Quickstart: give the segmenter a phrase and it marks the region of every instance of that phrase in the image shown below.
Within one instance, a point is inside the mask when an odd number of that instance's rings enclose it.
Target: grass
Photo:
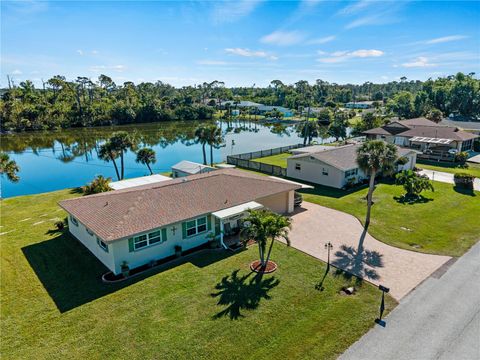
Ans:
[[[453,164],[449,163],[442,163],[423,161],[417,161],[417,167],[434,171],[445,172],[454,174],[457,173],[467,173],[479,178],[480,178],[480,164],[469,163],[467,168],[460,168]]]
[[[429,253],[454,256],[459,256],[466,252],[473,244],[480,240],[480,224],[479,220],[480,200],[480,193],[464,193],[454,190],[453,185],[434,181],[435,192],[425,192],[421,201],[413,204],[403,203],[399,201],[404,192],[403,187],[389,184],[379,184],[374,193],[374,200],[369,231],[376,239],[397,247]],[[366,211],[366,200],[367,188],[352,192],[318,186],[314,190],[304,190],[304,200],[349,213],[355,216],[363,223]]]
[[[287,168],[287,158],[291,157],[293,155],[290,153],[280,153],[280,154],[254,159],[253,161],[259,162],[271,165],[275,165],[283,168]]]
[[[325,264],[294,249],[276,243],[272,258],[280,265],[276,273],[255,279],[248,271],[248,264],[257,257],[256,247],[235,254],[224,252],[199,254],[176,265],[118,285],[102,284],[99,276],[107,270],[84,247],[65,233],[54,231],[54,217],[64,218],[65,213],[58,210],[57,201],[78,195],[65,191],[6,199],[2,201],[1,270],[1,353],[5,359],[43,359],[58,358],[81,359],[123,358],[134,359],[156,358],[167,359],[251,359],[255,358],[334,359],[370,328],[378,312],[380,291],[367,283],[360,284],[356,296],[339,295],[340,287],[355,283],[355,279],[328,274],[323,281],[324,291],[315,290],[326,270]],[[390,309],[396,304],[389,296],[386,306]]]

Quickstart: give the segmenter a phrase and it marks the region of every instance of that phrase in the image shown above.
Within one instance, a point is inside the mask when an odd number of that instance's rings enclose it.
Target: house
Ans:
[[[368,109],[372,107],[373,105],[373,101],[360,101],[358,102],[349,102],[345,104],[345,107],[351,109]]]
[[[212,167],[198,163],[193,162],[184,160],[176,164],[171,167],[172,171],[172,177],[175,178],[202,173],[204,173],[216,170],[214,167]]]
[[[145,176],[134,178],[123,180],[112,182],[108,185],[114,190],[124,189],[141,185],[151,184],[171,180],[171,177],[169,177],[157,174]]]
[[[183,251],[191,250],[206,244],[213,235],[217,236],[224,248],[227,230],[240,226],[247,210],[264,207],[279,213],[291,213],[294,207],[294,191],[301,187],[297,184],[290,183],[234,169],[224,169],[175,179],[61,201],[59,205],[68,213],[69,232],[115,274],[120,274],[122,263],[126,262],[131,269],[174,255],[176,246],[181,246]]]
[[[299,147],[301,148],[291,149],[290,151],[292,155],[296,155],[308,153],[313,153],[322,151],[326,150],[330,150],[334,147],[327,145],[311,145],[313,146]]]
[[[362,145],[359,144],[353,144],[337,147],[330,147],[330,149],[296,155],[287,158],[287,176],[291,178],[307,181],[313,183],[336,188],[342,188],[351,183],[357,183],[367,178],[356,162],[358,148]],[[396,170],[399,171],[414,168],[416,163],[416,151],[411,149],[398,148],[398,153],[399,157],[405,157],[409,161],[404,165],[398,165]]]
[[[400,120],[394,121],[384,126],[368,130],[363,132],[367,139],[380,139],[400,146],[412,148],[428,154],[432,152],[436,153],[440,156],[447,154],[452,151],[466,151],[473,150],[473,145],[474,139],[480,137],[470,132],[463,131],[456,127],[447,126],[438,124],[425,118],[414,118],[416,119]]]
[[[263,114],[267,112],[272,112],[270,111],[276,110],[282,113],[284,117],[292,117],[294,114],[293,110],[280,106],[273,106],[261,105],[257,107],[260,114]]]

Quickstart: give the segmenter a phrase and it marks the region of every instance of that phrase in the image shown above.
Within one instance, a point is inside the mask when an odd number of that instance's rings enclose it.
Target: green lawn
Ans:
[[[120,285],[105,285],[99,279],[106,270],[84,247],[67,235],[54,230],[53,223],[56,217],[63,218],[66,213],[58,211],[57,200],[75,196],[68,190],[2,200],[1,271],[1,352],[4,359],[50,359],[54,358],[87,359],[119,358],[130,359],[334,359],[370,328],[377,314],[380,297],[379,290],[366,283],[359,285],[359,291],[354,297],[338,294],[341,287],[354,282],[341,276],[327,275],[323,283],[324,291],[314,289],[325,273],[325,264],[291,248],[276,243],[272,258],[280,265],[276,273],[254,280],[248,269],[249,262],[257,257],[256,247],[236,254],[224,252],[200,254],[181,263]],[[394,300],[387,298],[387,309],[394,307]]]
[[[293,155],[290,153],[280,153],[280,154],[259,158],[253,159],[253,161],[259,162],[267,164],[279,166],[283,168],[287,168],[287,158]]]
[[[468,173],[479,178],[480,178],[480,164],[475,164],[471,163],[467,164],[469,165],[467,169],[457,167],[450,163],[441,163],[421,161],[417,161],[417,167],[430,170],[451,173]]]
[[[424,192],[425,202],[412,204],[401,203],[395,199],[403,195],[403,188],[399,186],[386,184],[379,184],[374,194],[374,204],[372,208],[372,218],[369,230],[370,234],[379,240],[397,247],[429,253],[455,256],[459,256],[466,252],[473,244],[480,240],[480,193],[466,194],[455,191],[453,185],[438,182],[434,182],[435,192]],[[346,212],[355,216],[363,222],[366,211],[366,200],[367,188],[354,192],[350,192],[324,187],[318,187],[314,190],[304,190],[304,200]]]

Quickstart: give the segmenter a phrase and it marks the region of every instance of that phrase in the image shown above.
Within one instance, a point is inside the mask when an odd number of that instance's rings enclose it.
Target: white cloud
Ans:
[[[374,49],[361,49],[353,51],[336,51],[329,54],[330,56],[328,57],[319,58],[318,61],[324,63],[337,63],[345,61],[352,58],[360,58],[379,57],[385,54],[383,51]],[[323,55],[328,54],[322,51],[318,51],[319,55]]]
[[[329,36],[320,38],[312,39],[308,41],[307,40],[307,44],[313,44],[311,45],[318,44],[324,44],[332,41],[335,40],[336,36],[332,35],[333,36]]]
[[[79,49],[75,51],[77,52],[75,53],[77,53],[81,56],[85,55],[84,54],[83,50]]]
[[[374,3],[373,1],[365,0],[361,0],[356,2],[341,9],[337,14],[340,15],[349,15],[357,13],[363,10]]]
[[[245,48],[227,48],[226,47],[225,52],[229,54],[241,56],[246,57],[252,57],[267,58],[272,60],[276,60],[279,58],[275,56],[268,53],[264,51],[255,51]]]
[[[22,71],[17,69],[16,69],[12,71],[12,75],[21,75],[22,73]]]
[[[270,34],[264,36],[259,40],[263,43],[282,46],[294,45],[304,40],[304,35],[297,31],[289,31],[291,32],[283,31],[275,31]]]
[[[234,22],[248,15],[255,10],[255,9],[261,2],[261,0],[238,0],[236,1],[223,1],[216,3],[212,14],[214,22],[219,23],[230,22]]]
[[[91,53],[93,55],[97,55],[99,52],[96,50],[92,50]]]
[[[104,65],[94,65],[89,68],[89,71],[97,73],[104,71],[108,71],[123,72],[126,70],[126,66],[124,65],[112,65],[108,66]]]
[[[463,35],[454,35],[450,36],[447,36],[433,39],[426,41],[425,40],[425,44],[435,44],[449,42],[461,40],[467,38],[467,36]]]
[[[425,67],[430,67],[437,66],[437,64],[430,63],[427,57],[420,56],[410,62],[408,62],[401,64],[401,66],[406,68]]]
[[[362,26],[390,24],[401,21],[401,16],[397,13],[410,2],[408,0],[398,1],[383,1],[363,0],[345,8],[338,14],[349,16],[359,16],[344,27],[347,29],[352,29]]]

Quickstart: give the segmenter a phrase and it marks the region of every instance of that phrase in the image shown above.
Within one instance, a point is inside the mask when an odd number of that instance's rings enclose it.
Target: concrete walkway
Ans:
[[[473,156],[468,159],[467,161],[470,162],[478,164],[480,164],[480,154]]]
[[[478,280],[480,276],[480,243],[477,243],[473,248],[456,262],[444,273],[438,272],[423,283],[413,292],[403,299],[399,306],[393,310],[386,319],[386,328],[377,325],[346,351],[340,358],[344,360],[408,360],[415,359],[428,360],[432,359],[449,360],[480,360],[480,284]]]
[[[400,300],[438,268],[451,259],[451,257],[431,255],[405,250],[390,246],[375,239],[365,231],[357,218],[348,214],[308,202],[303,202],[301,207],[292,217],[293,222],[290,234],[291,246],[327,262],[327,251],[324,246],[326,242],[331,242],[333,246],[331,253],[331,264],[343,269],[375,284],[381,284],[391,288],[390,294],[396,299]]]
[[[419,172],[419,174],[426,175],[432,180],[447,183],[454,184],[454,174],[443,172],[428,170],[424,169]],[[479,178],[475,178],[474,183],[474,190],[479,191],[480,191],[480,180]]]

